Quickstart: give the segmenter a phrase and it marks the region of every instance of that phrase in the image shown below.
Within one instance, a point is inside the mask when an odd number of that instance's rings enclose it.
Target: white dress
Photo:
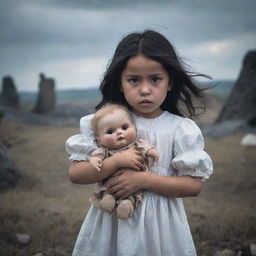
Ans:
[[[148,191],[144,191],[142,205],[135,211],[133,216],[127,220],[120,220],[115,215],[111,216],[107,213],[97,209],[96,207],[92,206],[89,211],[80,230],[72,256],[189,256],[196,255],[195,248],[188,224],[182,200],[181,198],[170,198]],[[175,176],[188,175],[202,178],[204,180],[208,179],[213,170],[212,162],[207,153],[203,151],[204,145],[204,141],[199,128],[192,120],[174,115],[164,111],[160,116],[150,119],[134,116],[139,138],[145,139],[151,144],[155,146],[160,155],[159,161],[155,163],[151,170],[154,173],[164,176]],[[66,149],[70,156],[69,160],[88,160],[88,157],[96,147],[90,127],[90,121],[93,115],[90,115],[82,118],[80,122],[81,134],[75,135],[69,138],[66,143]]]

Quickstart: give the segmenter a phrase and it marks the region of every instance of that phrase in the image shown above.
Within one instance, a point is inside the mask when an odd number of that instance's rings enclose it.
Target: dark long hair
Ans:
[[[106,103],[115,103],[124,105],[130,108],[130,107],[120,89],[121,87],[121,74],[125,67],[127,62],[130,58],[140,54],[153,60],[157,61],[162,64],[168,73],[172,88],[168,93],[160,108],[174,114],[181,116],[187,115],[192,116],[196,114],[196,109],[198,108],[205,109],[202,92],[204,89],[199,88],[195,82],[193,77],[201,76],[209,78],[207,75],[186,71],[183,63],[177,55],[172,45],[164,36],[157,32],[151,30],[147,30],[141,33],[132,33],[123,38],[118,45],[112,59],[109,64],[101,82],[100,89],[103,97],[100,103],[96,106],[96,110],[102,107]],[[201,106],[195,106],[195,101],[199,102]]]

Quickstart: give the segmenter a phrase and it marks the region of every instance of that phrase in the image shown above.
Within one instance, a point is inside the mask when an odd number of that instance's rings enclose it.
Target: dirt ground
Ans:
[[[78,232],[82,222],[90,205],[88,199],[94,185],[75,185],[70,182],[67,176],[67,171],[69,164],[64,147],[65,140],[70,136],[79,132],[79,128],[65,127],[32,126],[11,122],[3,121],[0,125],[0,132],[2,140],[9,145],[8,150],[21,174],[21,178],[17,187],[0,193],[0,255],[5,256],[13,255],[26,256],[42,253],[41,255],[58,256],[70,255]],[[241,147],[240,142],[244,134],[238,134],[216,139],[205,138],[206,150],[212,158],[214,163],[214,175],[206,182],[200,195],[194,198],[188,198],[184,200],[189,221],[199,256],[212,255],[218,250],[227,248],[246,251],[249,243],[256,243],[256,216],[255,212],[256,200],[256,147]],[[19,233],[29,234],[31,239],[28,245],[22,246],[18,244],[15,235]],[[206,113],[207,122],[211,122],[216,116],[216,111]]]

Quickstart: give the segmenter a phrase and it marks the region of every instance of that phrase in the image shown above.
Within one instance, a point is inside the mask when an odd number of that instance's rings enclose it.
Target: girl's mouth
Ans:
[[[143,106],[147,106],[152,104],[152,102],[148,100],[142,100],[144,101],[140,101],[139,104]]]

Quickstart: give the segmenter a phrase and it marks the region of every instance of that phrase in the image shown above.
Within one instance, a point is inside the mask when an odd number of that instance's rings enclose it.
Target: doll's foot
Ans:
[[[99,203],[99,209],[107,212],[112,213],[115,207],[116,201],[112,195],[108,194],[106,195],[104,195],[102,199]]]
[[[117,214],[118,218],[125,220],[132,216],[134,209],[134,207],[132,201],[128,199],[121,201],[117,208]]]
[[[93,195],[89,200],[91,204],[92,204],[97,208],[99,209],[99,205],[100,201],[98,198]]]

